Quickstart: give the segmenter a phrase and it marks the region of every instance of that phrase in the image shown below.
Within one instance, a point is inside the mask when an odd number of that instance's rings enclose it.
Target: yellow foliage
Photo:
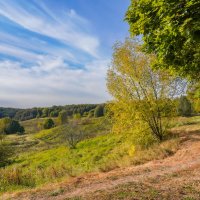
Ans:
[[[182,79],[174,77],[166,71],[157,70],[159,71],[152,70],[151,65],[156,59],[154,55],[147,55],[141,52],[141,47],[134,40],[126,39],[125,43],[115,43],[112,63],[107,75],[107,86],[110,93],[114,98],[114,100],[108,107],[111,111],[114,123],[113,127],[113,131],[117,133],[133,133],[141,139],[146,134],[148,139],[150,132],[155,139],[162,140],[165,132],[166,124],[170,121],[165,119],[169,119],[173,116],[175,109],[175,103],[174,98],[183,92],[184,82]]]

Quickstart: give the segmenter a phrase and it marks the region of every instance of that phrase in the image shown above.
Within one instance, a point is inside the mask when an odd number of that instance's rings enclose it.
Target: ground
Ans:
[[[175,134],[179,134],[181,141],[178,151],[174,154],[162,160],[155,160],[142,165],[115,169],[109,172],[101,173],[103,172],[86,174],[79,177],[73,178],[64,182],[55,184],[51,184],[41,188],[22,192],[5,194],[0,198],[3,200],[9,199],[20,200],[64,200],[64,199],[79,200],[85,199],[86,200],[95,199],[99,200],[130,199],[138,199],[136,200],[145,199],[152,200],[157,199],[159,200],[164,199],[175,200],[179,199],[188,200],[196,200],[200,199],[200,126],[197,124],[192,124],[179,127],[172,130]]]

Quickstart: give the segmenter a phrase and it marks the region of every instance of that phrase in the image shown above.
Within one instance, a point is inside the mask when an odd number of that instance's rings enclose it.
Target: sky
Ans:
[[[124,20],[124,15],[131,0],[33,0],[0,0],[0,107],[16,107],[21,108],[40,107],[56,105],[91,103],[102,103],[107,101],[111,98],[106,89],[106,73],[111,61],[113,44],[117,41],[123,41],[125,37],[129,36],[128,29],[128,25]]]

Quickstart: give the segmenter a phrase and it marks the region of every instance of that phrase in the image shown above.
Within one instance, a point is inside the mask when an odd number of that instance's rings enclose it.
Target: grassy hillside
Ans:
[[[6,167],[0,169],[0,192],[11,191],[37,187],[50,182],[54,182],[86,173],[99,171],[106,172],[118,167],[127,166],[134,164],[141,164],[151,160],[160,159],[173,154],[178,148],[179,144],[179,140],[177,137],[173,137],[159,144],[155,144],[147,149],[142,149],[135,146],[132,135],[128,135],[125,133],[121,135],[110,133],[110,124],[103,118],[99,118],[95,119],[81,119],[79,125],[85,133],[83,140],[78,143],[75,149],[70,149],[68,146],[64,136],[67,130],[67,125],[58,126],[54,128],[37,132],[36,124],[40,119],[24,122],[25,129],[30,131],[25,135],[11,135],[6,138],[9,143],[14,149],[16,153],[12,160],[12,163]],[[194,124],[200,122],[200,117],[193,117],[189,118],[179,118],[174,126],[180,126],[186,124]]]
[[[41,127],[39,127],[39,124],[42,124],[45,120],[45,118],[37,118],[35,119],[28,120],[24,121],[21,121],[20,124],[25,128],[25,132],[28,134],[32,134],[37,132],[41,130]]]

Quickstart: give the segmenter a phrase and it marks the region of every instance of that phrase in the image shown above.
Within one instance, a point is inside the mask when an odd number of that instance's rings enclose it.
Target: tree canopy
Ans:
[[[131,131],[135,131],[135,129],[141,128],[138,134],[147,133],[149,129],[151,134],[155,139],[162,140],[165,133],[166,126],[175,111],[175,107],[174,98],[182,94],[184,87],[184,82],[182,79],[172,76],[171,77],[167,71],[160,70],[154,71],[150,66],[155,59],[154,55],[147,55],[141,52],[140,46],[133,40],[128,39],[123,43],[116,43],[114,50],[112,63],[107,75],[107,85],[109,91],[114,98],[114,100],[110,107],[114,114],[113,118],[115,122],[114,127],[118,132]]]
[[[158,61],[154,66],[160,68],[165,68],[170,69],[179,74],[185,76],[196,79],[200,79],[200,8],[200,0],[131,0],[131,3],[126,14],[126,20],[130,26],[130,32],[132,36],[142,36],[144,44],[144,50],[150,53],[154,53],[157,55]]]

